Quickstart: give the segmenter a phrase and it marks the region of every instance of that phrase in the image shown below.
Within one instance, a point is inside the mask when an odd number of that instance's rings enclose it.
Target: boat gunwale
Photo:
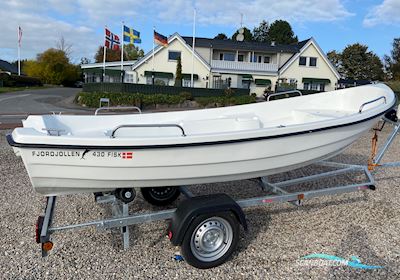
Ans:
[[[11,133],[7,134],[6,137],[8,144],[13,147],[20,148],[34,148],[51,149],[55,148],[60,149],[78,149],[101,150],[110,150],[133,149],[150,149],[171,148],[175,148],[199,146],[219,145],[226,144],[231,144],[244,142],[259,141],[278,138],[288,137],[298,135],[311,133],[343,127],[350,126],[365,122],[384,115],[387,111],[391,110],[396,103],[395,101],[394,104],[387,109],[367,118],[351,122],[325,127],[323,127],[288,133],[274,135],[234,139],[203,142],[180,143],[174,144],[137,145],[84,145],[62,144],[25,143],[15,142]]]

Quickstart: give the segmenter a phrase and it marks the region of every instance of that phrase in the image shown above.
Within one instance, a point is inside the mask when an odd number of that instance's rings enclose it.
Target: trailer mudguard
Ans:
[[[234,214],[242,226],[247,232],[247,224],[243,210],[230,196],[221,193],[219,194],[215,194],[192,197],[181,202],[177,208],[170,223],[168,233],[171,243],[175,246],[181,245],[186,232],[191,222],[200,215],[230,211]]]

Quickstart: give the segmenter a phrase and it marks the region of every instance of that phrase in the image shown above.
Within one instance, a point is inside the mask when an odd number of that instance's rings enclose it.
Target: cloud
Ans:
[[[363,25],[366,27],[372,27],[380,24],[393,25],[400,25],[400,0],[384,0],[381,5],[374,6],[366,16],[363,21]]]
[[[139,17],[150,25],[156,23],[161,26],[163,24],[171,24],[175,26],[177,32],[180,32],[180,24],[192,24],[193,10],[195,6],[197,13],[197,21],[200,25],[220,27],[229,26],[236,28],[239,24],[241,12],[244,16],[244,24],[251,28],[264,19],[271,21],[278,19],[286,19],[292,23],[336,21],[354,15],[344,7],[340,0],[236,0],[215,0],[207,2],[199,0],[116,0],[110,1],[88,0],[36,0],[32,1],[18,0],[3,1],[0,11],[0,22],[2,38],[0,42],[0,59],[15,60],[16,52],[17,26],[21,24],[23,31],[22,58],[33,58],[36,54],[56,45],[56,41],[62,36],[73,45],[73,56],[76,62],[83,56],[93,58],[94,53],[103,40],[103,26],[108,23],[116,33],[122,20],[133,21]]]
[[[271,22],[277,19],[285,19],[292,23],[305,22],[336,21],[353,15],[337,0],[297,0],[263,1],[259,0],[247,2],[239,0],[233,0],[229,1],[223,0],[215,0],[209,5],[201,5],[202,1],[197,1],[196,6],[199,10],[199,22],[206,24],[214,24],[237,25],[240,19],[240,13],[243,13],[245,24],[251,27],[256,25],[264,19]]]

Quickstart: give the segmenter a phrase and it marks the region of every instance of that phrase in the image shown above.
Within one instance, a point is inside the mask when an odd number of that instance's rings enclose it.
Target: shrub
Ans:
[[[180,96],[183,98],[185,98],[185,100],[193,100],[193,97],[191,93],[186,91],[182,91],[184,92],[180,92],[179,95]]]
[[[40,79],[31,77],[14,75],[10,75],[6,73],[0,73],[0,80],[3,81],[3,86],[8,87],[16,87],[35,86],[42,86],[42,83]]]
[[[183,93],[179,95],[155,94],[127,93],[93,93],[81,92],[76,96],[75,101],[80,104],[89,107],[98,108],[100,98],[110,98],[110,106],[118,106],[122,105],[129,106],[137,106],[142,108],[146,106],[154,106],[158,104],[171,105],[178,105],[183,103],[189,96],[183,92]],[[201,97],[193,99],[202,107],[210,106],[215,107],[246,104],[256,102],[256,98],[253,96],[235,96],[231,97],[219,96],[214,97]]]

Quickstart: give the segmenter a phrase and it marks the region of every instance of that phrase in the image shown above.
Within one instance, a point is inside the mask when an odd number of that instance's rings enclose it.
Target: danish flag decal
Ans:
[[[132,159],[133,157],[133,152],[122,152],[122,159]]]

